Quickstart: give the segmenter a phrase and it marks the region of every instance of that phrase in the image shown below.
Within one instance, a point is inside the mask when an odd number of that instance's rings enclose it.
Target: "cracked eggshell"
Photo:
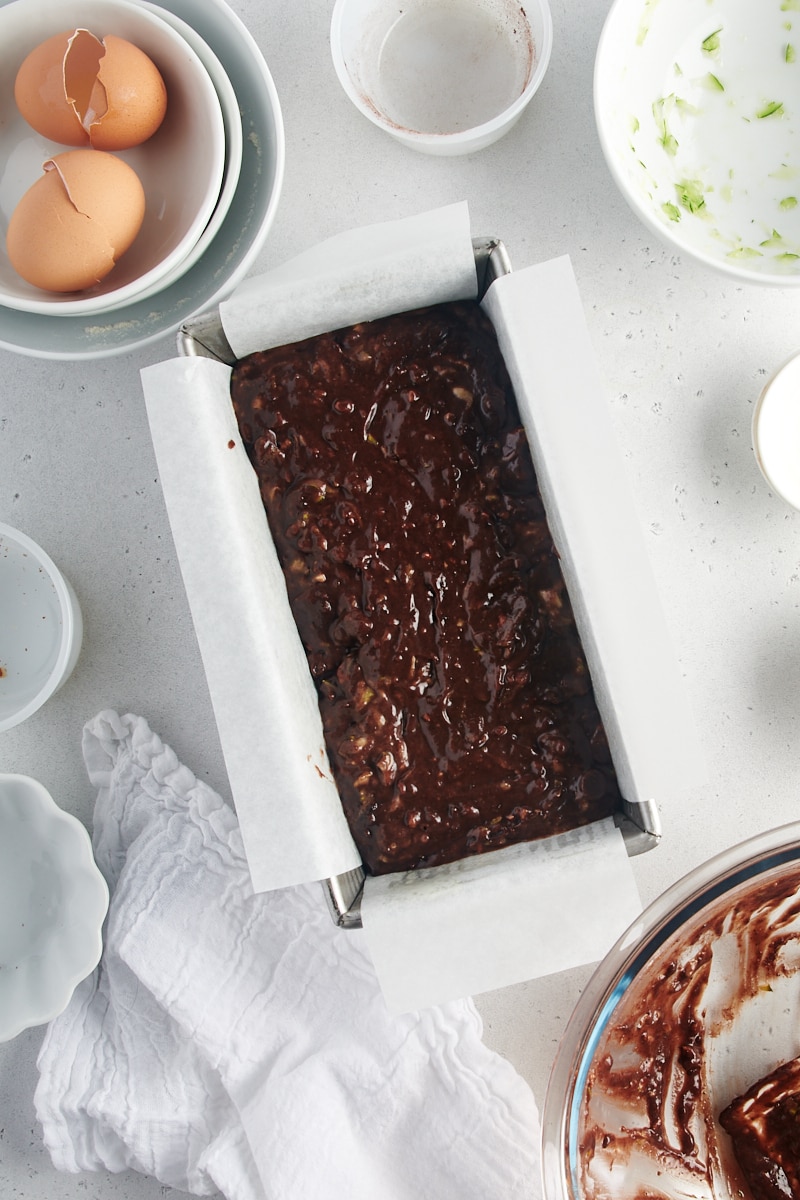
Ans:
[[[118,150],[138,145],[150,138],[160,126],[165,116],[167,104],[167,91],[160,72],[150,58],[129,41],[109,34],[103,41],[106,51],[100,61],[97,80],[105,95],[106,112],[90,125],[89,135],[92,146],[101,150]]]
[[[15,77],[14,95],[17,108],[28,124],[44,137],[64,145],[79,146],[88,145],[89,137],[67,96],[65,80],[65,61],[73,34],[68,32],[55,35],[38,45],[23,61]]]
[[[141,182],[133,169],[116,155],[89,149],[78,149],[59,154],[44,164],[44,175],[24,194],[12,215],[7,232],[6,245],[10,262],[19,275],[34,286],[53,292],[79,291],[92,286],[104,278],[134,241],[144,219],[145,197]]]
[[[141,144],[155,133],[164,119],[167,105],[167,90],[160,72],[148,55],[124,38],[109,35],[101,40],[88,30],[79,28],[57,34],[47,39],[30,52],[19,67],[14,84],[15,101],[20,113],[32,128],[49,139],[65,145],[94,147],[103,150],[122,150]]]

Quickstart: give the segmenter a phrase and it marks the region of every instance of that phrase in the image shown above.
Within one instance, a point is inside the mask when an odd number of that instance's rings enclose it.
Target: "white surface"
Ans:
[[[547,0],[531,0],[524,8],[508,0],[336,0],[331,25],[331,52],[336,73],[346,94],[363,116],[405,145],[430,155],[449,156],[472,153],[497,141],[512,128],[537,91],[545,75],[552,48],[552,19]]]
[[[23,532],[0,522],[0,684],[0,732],[16,726],[33,714],[60,688],[74,669],[82,644],[82,615],[74,590],[47,553]]]
[[[23,775],[0,774],[0,966],[0,1043],[15,1037],[21,1030],[47,1022],[64,1010],[76,986],[94,970],[102,951],[101,927],[108,907],[108,888],[94,861],[90,841],[84,826],[72,815],[62,810],[38,781]]]
[[[800,133],[796,103],[800,74],[800,23],[794,2],[758,7],[749,0],[677,0],[659,5],[649,0],[616,0],[601,38],[595,82],[599,134],[610,168],[633,208],[655,232],[733,278],[753,279],[785,286],[800,283]]]
[[[55,315],[85,315],[118,308],[155,293],[166,279],[171,279],[198,241],[220,198],[225,164],[225,133],[220,101],[208,70],[194,48],[158,13],[121,0],[75,0],[66,23],[73,28],[85,28],[102,39],[108,33],[127,39],[151,58],[163,77],[168,97],[167,114],[156,133],[139,146],[114,153],[135,170],[145,191],[146,206],[143,223],[132,246],[109,275],[88,294],[48,294],[20,279],[5,254],[5,236],[11,216],[23,194],[40,178],[42,162],[70,148],[37,134],[18,112],[12,96],[16,72],[24,57],[45,39],[64,30],[64,6],[51,0],[20,0],[0,8],[1,84],[0,99],[5,117],[0,130],[0,238],[0,301],[14,308]]]
[[[337,231],[467,198],[475,231],[502,236],[517,268],[567,253],[571,255],[636,506],[710,769],[710,782],[671,809],[661,845],[632,864],[645,904],[693,865],[744,837],[797,816],[800,805],[800,550],[800,516],[770,491],[756,465],[749,438],[753,407],[765,380],[800,347],[800,294],[736,282],[667,249],[634,218],[608,173],[596,136],[592,108],[593,61],[607,0],[553,0],[554,54],[536,101],[504,140],[472,157],[437,160],[410,152],[362,119],[338,85],[329,51],[330,0],[236,0],[236,7],[267,57],[283,106],[288,146],[286,184],[276,221],[254,269],[264,270]],[[3,768],[35,775],[86,823],[93,803],[80,752],[81,724],[107,705],[142,713],[200,778],[226,793],[226,778],[194,634],[162,501],[138,375],[139,368],[172,352],[171,338],[95,364],[58,364],[0,352],[0,516],[50,547],[77,590],[86,623],[85,650],[68,684],[32,719],[0,737]],[[113,1178],[57,1176],[43,1148],[31,1105],[41,1030],[24,1033],[0,1050],[0,1194],[23,1200],[164,1200],[160,1184],[128,1174]],[[591,969],[582,968],[480,997],[488,1041],[508,1054],[541,1098],[559,1035]]]

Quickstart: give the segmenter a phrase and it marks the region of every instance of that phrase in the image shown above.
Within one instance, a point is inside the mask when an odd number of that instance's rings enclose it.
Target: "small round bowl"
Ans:
[[[8,116],[0,128],[0,163],[6,164],[0,175],[0,304],[22,311],[59,316],[85,316],[119,307],[158,290],[187,260],[218,204],[225,170],[225,130],[220,100],[206,66],[187,40],[157,13],[127,0],[77,0],[66,13],[60,0],[16,0],[0,8],[0,108]],[[52,34],[82,26],[102,38],[111,32],[132,42],[152,58],[164,78],[168,94],[167,113],[158,131],[142,145],[115,153],[136,171],[145,190],[146,208],[143,224],[132,246],[100,284],[81,292],[60,294],[39,290],[20,278],[9,263],[4,243],[9,220],[20,198],[40,176],[43,161],[69,148],[39,136],[16,110],[12,91],[17,69],[29,51]]]
[[[778,370],[763,388],[755,407],[752,425],[752,442],[757,463],[768,485],[791,506],[800,510],[800,355],[795,355]]]
[[[158,8],[166,20],[171,15],[189,23],[216,55],[234,86],[241,117],[243,147],[241,171],[229,210],[201,256],[183,275],[158,292],[158,302],[137,298],[112,311],[101,312],[88,321],[85,316],[31,313],[0,306],[0,345],[9,350],[41,359],[80,361],[109,358],[155,342],[178,330],[189,317],[211,306],[230,292],[250,270],[270,232],[280,200],[285,170],[285,137],[279,97],[266,61],[249,30],[223,0],[163,0]],[[7,0],[0,0],[0,14]]]
[[[800,26],[786,4],[763,5],[747,0],[720,0],[699,4],[694,0],[614,0],[596,49],[594,104],[599,137],[611,174],[630,206],[646,226],[678,250],[739,280],[787,287],[800,285],[800,107],[796,102],[800,64]]]
[[[720,1116],[733,1101],[782,1064],[800,1056],[800,899],[800,822],[763,833],[713,858],[670,888],[640,916],[597,968],[566,1025],[551,1075],[542,1115],[544,1197],[549,1200],[634,1200],[641,1196],[695,1196],[713,1200],[749,1194]]]
[[[0,774],[0,1042],[8,1041],[27,1028],[47,1023],[64,1010],[76,986],[95,968],[102,954],[102,927],[109,903],[108,887],[94,861],[89,837],[81,822],[58,807],[43,785],[27,776]]]
[[[336,0],[331,23],[331,50],[336,73],[348,97],[365,117],[408,147],[433,155],[450,156],[474,153],[498,140],[516,123],[545,77],[552,46],[552,20],[547,0],[532,0],[523,7],[511,0]]]
[[[16,726],[36,712],[65,682],[76,664],[82,644],[83,626],[79,604],[71,586],[43,549],[22,533],[0,522],[0,611],[4,615],[0,627],[0,732]]]

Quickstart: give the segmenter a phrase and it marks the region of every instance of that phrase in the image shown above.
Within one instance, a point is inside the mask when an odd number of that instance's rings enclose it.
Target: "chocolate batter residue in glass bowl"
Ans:
[[[731,1200],[754,1200],[759,1185],[749,1186],[722,1115],[755,1084],[800,1055],[800,826],[791,826],[762,836],[719,857],[683,880],[654,904],[599,968],[572,1016],[554,1070],[544,1112],[547,1200]],[[787,1186],[783,1200],[794,1195]]]

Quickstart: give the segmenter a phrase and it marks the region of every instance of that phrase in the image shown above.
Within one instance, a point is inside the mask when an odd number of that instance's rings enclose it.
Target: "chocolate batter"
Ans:
[[[617,810],[621,800],[556,554],[550,536],[518,410],[492,327],[477,304],[460,302],[364,324],[245,358],[233,370],[232,397],[242,436],[256,470],[293,610],[319,695],[328,752],[353,835],[369,871],[379,873],[432,865],[579,826]]]
[[[800,1058],[781,1065],[730,1104],[720,1115],[720,1122],[731,1138],[735,1154],[749,1185],[754,1200],[800,1200]]]

